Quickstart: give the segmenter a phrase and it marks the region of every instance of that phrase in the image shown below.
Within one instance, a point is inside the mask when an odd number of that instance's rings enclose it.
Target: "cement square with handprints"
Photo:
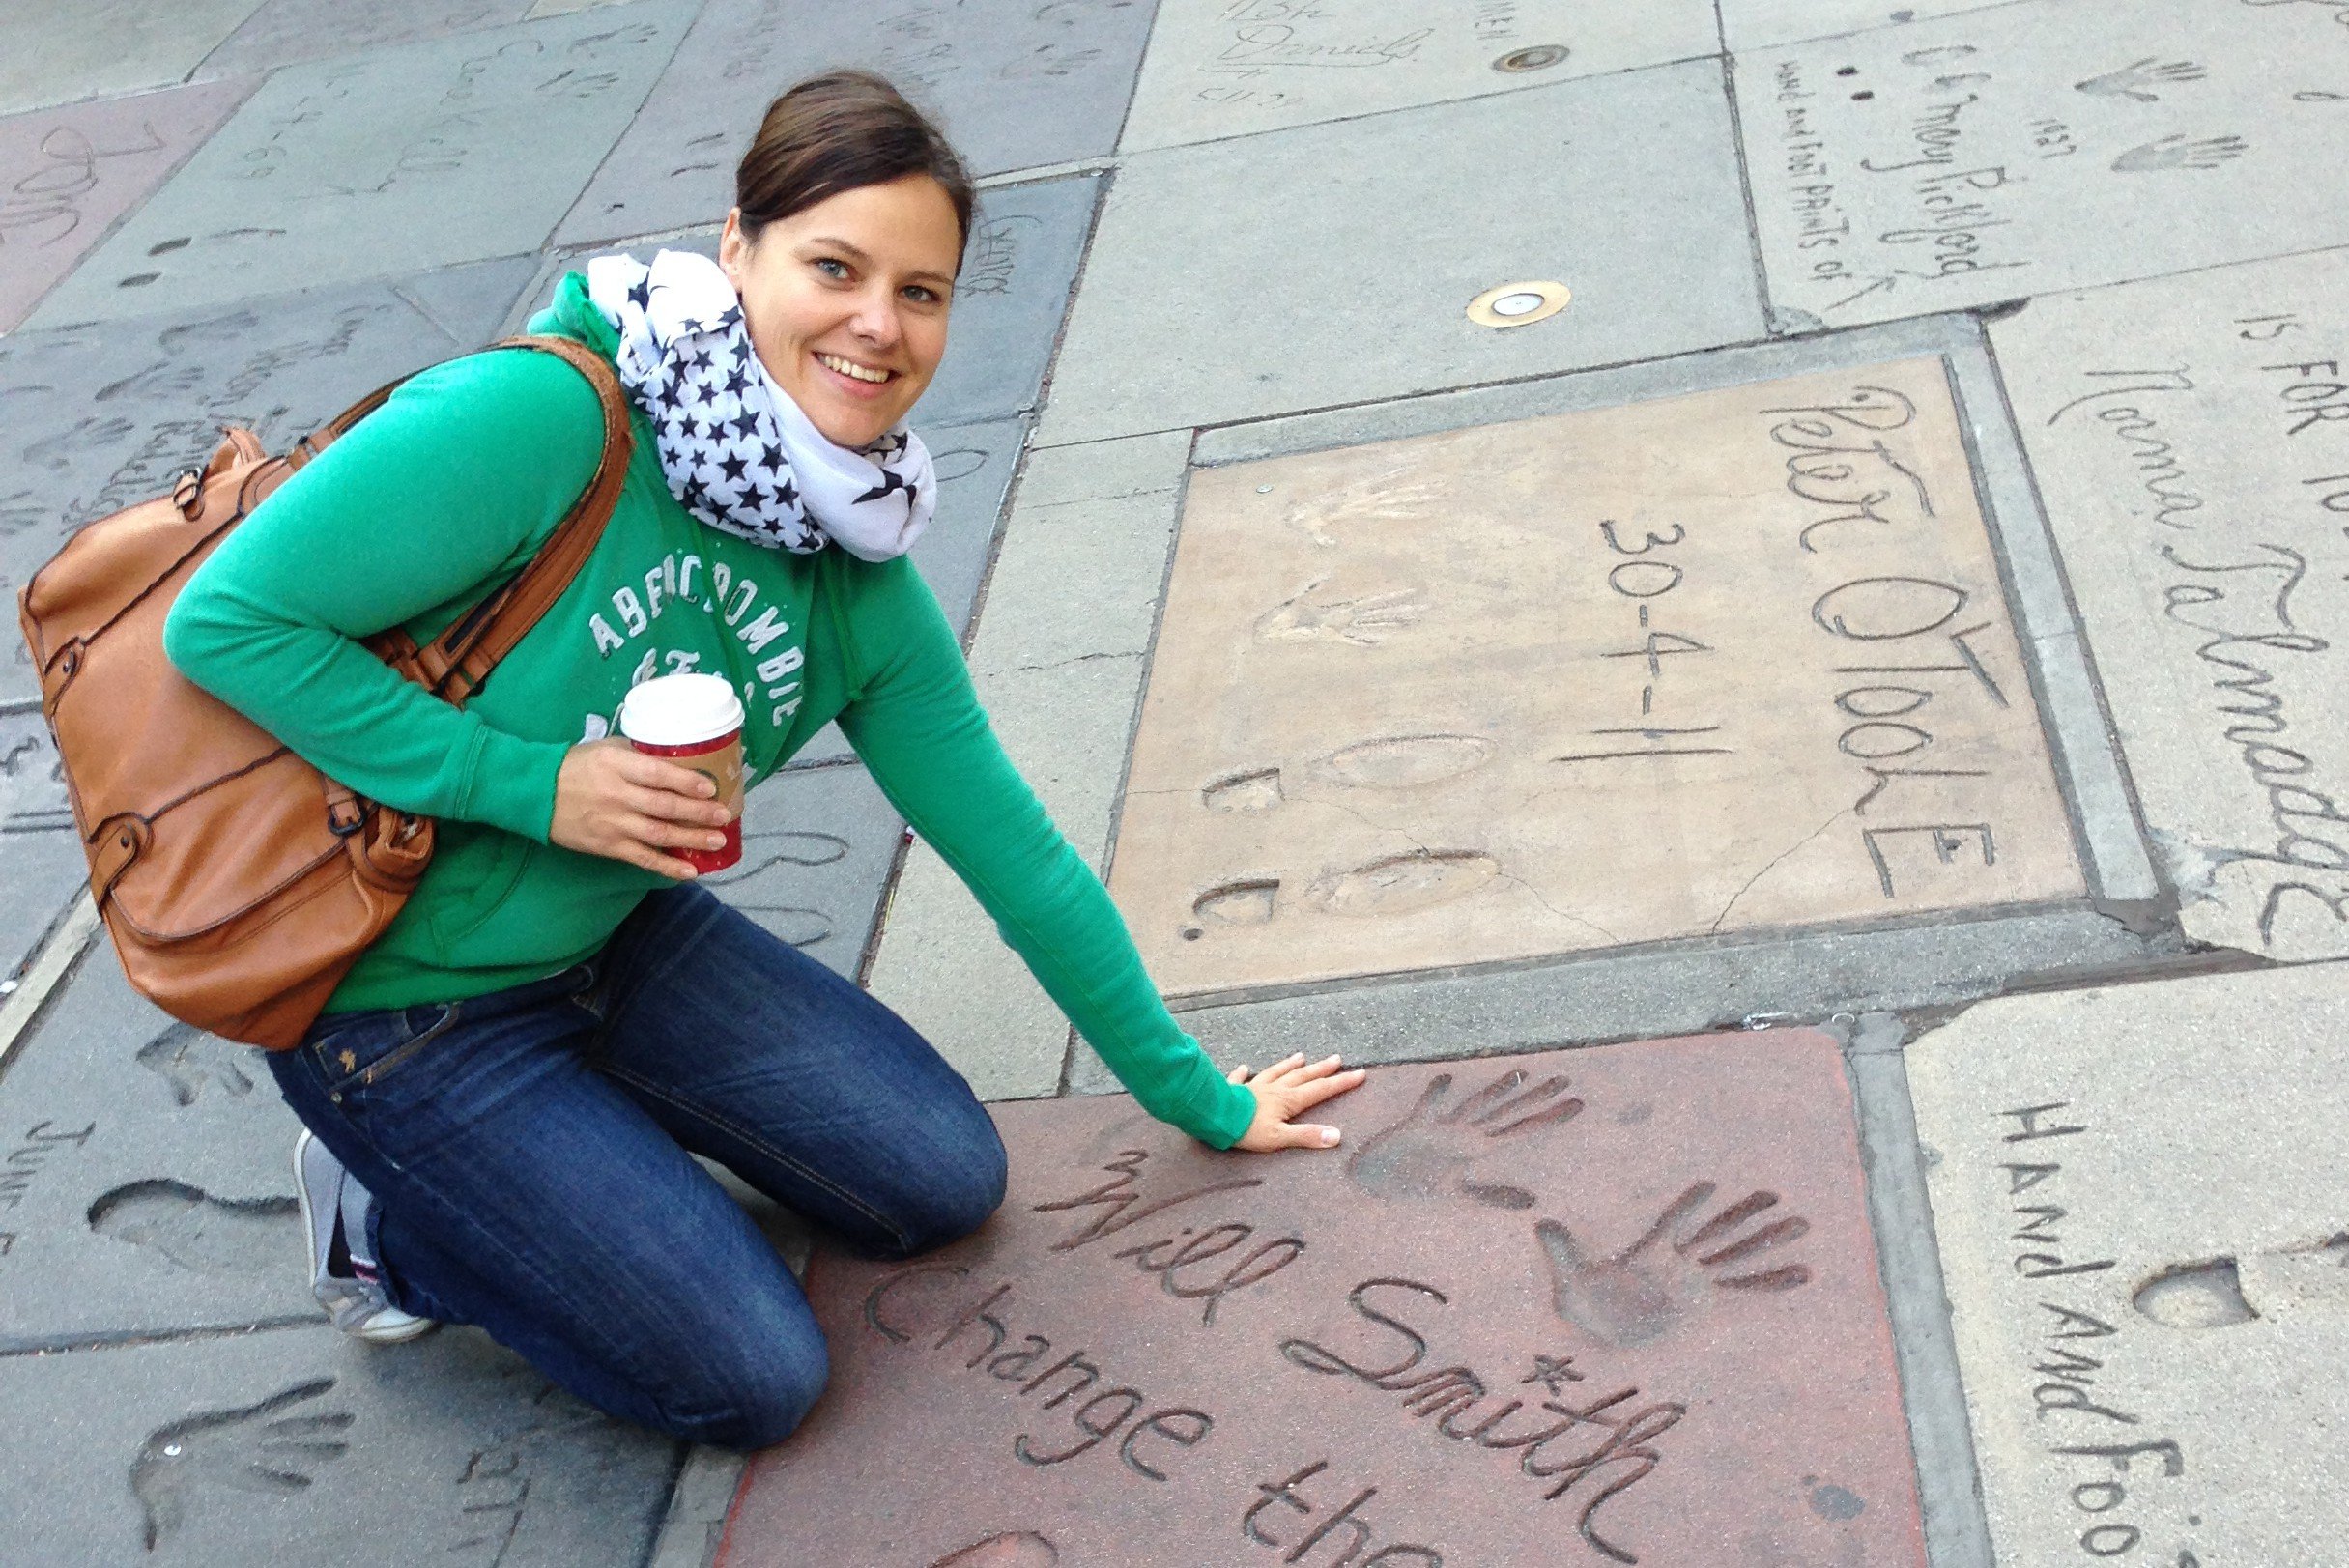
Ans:
[[[373,278],[455,263],[536,252],[628,124],[692,17],[683,0],[640,0],[620,13],[557,18],[293,66],[277,71],[202,148],[35,310],[33,326],[47,327],[215,305],[266,292]]]
[[[833,1352],[831,1389],[798,1435],[758,1459],[736,1508],[725,1568],[833,1559],[948,1568],[1178,1568],[1344,1562],[1412,1568],[1486,1563],[1923,1566],[1916,1490],[1841,1055],[1825,1035],[1792,1031],[1637,1043],[1497,1061],[1384,1069],[1342,1104],[1347,1149],[1269,1156],[1209,1152],[1113,1096],[996,1107],[1011,1154],[1012,1190],[999,1215],[968,1241],[906,1264],[817,1256],[810,1293]]]
[[[1917,358],[1198,471],[1192,476],[1129,776],[1109,883],[1162,987],[1189,997],[1778,927],[2078,898],[2087,891],[1940,359]]]
[[[0,118],[0,333],[21,323],[43,293],[63,278],[125,214],[133,210],[229,116],[257,83],[253,78],[230,78],[123,98],[77,103]]]
[[[2349,95],[2339,71],[2349,10],[2334,3],[2143,6],[2130,0],[2027,1],[1734,56],[1734,76],[1758,237],[1781,329],[1898,319],[2349,242],[2349,226],[2337,206],[2307,195],[2334,183],[2349,148]]]

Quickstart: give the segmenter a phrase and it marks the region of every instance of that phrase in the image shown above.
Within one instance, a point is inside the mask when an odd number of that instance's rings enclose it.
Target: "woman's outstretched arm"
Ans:
[[[1153,986],[1126,927],[1101,881],[1060,834],[1003,752],[976,698],[959,644],[936,602],[907,560],[875,567],[845,563],[835,572],[844,609],[842,639],[852,672],[850,700],[839,723],[887,796],[967,885],[1052,998],[1149,1112],[1217,1148],[1327,1147],[1335,1130],[1290,1120],[1361,1080],[1359,1071],[1337,1071],[1335,1061],[1279,1063],[1252,1080],[1244,1069],[1227,1078],[1179,1026]]]

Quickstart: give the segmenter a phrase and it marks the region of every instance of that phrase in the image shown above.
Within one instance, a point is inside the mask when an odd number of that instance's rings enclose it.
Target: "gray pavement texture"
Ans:
[[[278,447],[378,384],[516,330],[563,272],[610,249],[713,248],[737,157],[775,93],[820,68],[872,66],[938,115],[983,183],[945,366],[915,413],[946,483],[916,560],[960,633],[995,730],[1085,861],[1115,869],[1132,754],[1197,475],[1241,465],[1924,358],[1945,373],[1997,571],[2085,894],[1893,919],[1800,919],[1745,931],[1188,994],[1178,1018],[1226,1067],[1298,1051],[1375,1064],[1504,1057],[1718,1030],[1817,1023],[1842,1042],[1931,1568],[2128,1561],[2337,1568],[2349,1242],[2336,1143],[2349,1008],[2349,6],[2327,0],[92,0],[0,6],[0,587],[14,595],[75,527],[165,487],[235,422]],[[601,1419],[471,1329],[380,1350],[335,1336],[307,1298],[287,1161],[293,1126],[253,1053],[173,1022],[134,993],[78,908],[84,865],[23,647],[0,649],[0,1517],[9,1564],[383,1562],[698,1568],[716,1561],[740,1466]],[[750,798],[743,865],[712,879],[722,898],[907,1015],[988,1098],[1047,1100],[1120,1087],[831,730]],[[1251,624],[1335,659],[1328,701],[1380,701],[1383,642],[1417,636],[1424,584],[1361,581],[1346,528],[1447,529],[1398,457],[1390,477],[1316,514],[1329,569]],[[1929,778],[1935,678],[1905,627],[1867,641],[1843,744],[1895,792],[1856,811],[1954,869],[2008,848],[1995,823],[1905,816],[1901,780]],[[1804,512],[1892,542],[1921,483],[1887,460],[1885,407],[1863,386],[1847,406],[1780,411],[1767,462]],[[1588,535],[1597,574],[1646,555],[1626,595],[1670,610],[1672,518],[1592,518],[1561,494],[1526,524]],[[1661,841],[1703,845],[1702,805],[1680,777],[1646,760],[1634,790]],[[1385,863],[1379,897],[1450,897],[1432,840]],[[1642,460],[1662,474],[1753,435],[1695,426]],[[1548,316],[1471,315],[1471,301],[1519,284],[1565,295]],[[796,1264],[809,1244],[794,1218],[741,1193]],[[1648,641],[1651,680],[1718,656]],[[1552,613],[1533,577],[1507,584],[1511,615]],[[1473,671],[1477,680],[1586,680],[1563,667]],[[1780,1563],[1750,1536],[1722,1568]]]

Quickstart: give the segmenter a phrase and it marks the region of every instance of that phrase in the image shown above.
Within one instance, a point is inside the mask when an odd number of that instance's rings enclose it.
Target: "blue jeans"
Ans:
[[[912,1029],[862,991],[690,884],[650,894],[593,959],[553,978],[464,1001],[324,1016],[300,1047],[269,1058],[292,1110],[378,1199],[373,1240],[391,1301],[412,1314],[480,1326],[568,1390],[607,1412],[690,1440],[745,1449],[775,1443],[794,1429],[821,1392],[828,1369],[824,1341],[796,1280],[743,1210],[687,1153],[705,1155],[861,1253],[906,1257],[971,1232],[1002,1202],[1006,1172],[1003,1144],[966,1082]]]

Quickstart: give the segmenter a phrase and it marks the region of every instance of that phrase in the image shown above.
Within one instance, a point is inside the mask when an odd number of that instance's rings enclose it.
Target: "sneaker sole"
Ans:
[[[351,1336],[372,1344],[387,1345],[405,1343],[416,1339],[440,1326],[438,1320],[412,1315],[396,1308],[387,1307],[370,1319],[364,1326],[351,1332]]]

